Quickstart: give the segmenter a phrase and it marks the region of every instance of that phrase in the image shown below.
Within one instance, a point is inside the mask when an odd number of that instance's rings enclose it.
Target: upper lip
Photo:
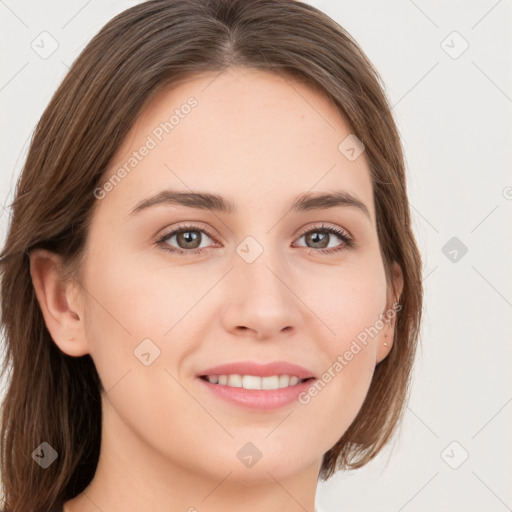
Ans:
[[[216,375],[229,375],[233,374],[259,376],[263,377],[277,375],[284,375],[295,376],[301,379],[306,379],[314,376],[313,372],[301,366],[283,361],[277,361],[265,364],[261,364],[250,361],[243,361],[224,364],[206,369],[197,374],[198,377]]]

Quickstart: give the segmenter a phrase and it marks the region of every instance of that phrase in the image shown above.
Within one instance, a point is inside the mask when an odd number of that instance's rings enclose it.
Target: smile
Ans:
[[[247,375],[231,374],[229,375],[214,375],[202,376],[201,378],[208,380],[208,383],[237,388],[242,388],[250,390],[276,390],[291,387],[310,379],[301,379],[297,376],[283,375],[276,375],[261,377],[262,376]]]

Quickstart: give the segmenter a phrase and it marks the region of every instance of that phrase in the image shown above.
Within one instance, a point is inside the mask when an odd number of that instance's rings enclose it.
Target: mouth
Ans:
[[[300,394],[306,391],[311,384],[316,378],[311,371],[301,366],[281,361],[265,364],[259,364],[249,361],[225,364],[204,370],[196,375],[199,381],[203,382],[204,388],[209,395],[236,406],[261,412],[269,412],[283,407],[297,401]]]
[[[260,413],[269,413],[298,402],[299,396],[307,390],[315,378],[311,377],[300,379],[296,376],[284,375],[273,375],[264,377],[251,375],[231,374],[223,374],[221,375],[202,375],[197,379],[205,387],[205,392],[215,399],[214,407],[217,407],[217,399],[239,409],[254,411]]]
[[[275,390],[282,389],[299,385],[305,382],[314,380],[314,376],[302,379],[295,375],[273,375],[264,377],[255,375],[225,374],[223,375],[201,375],[200,378],[214,385],[225,386],[236,388],[243,388],[247,390]]]

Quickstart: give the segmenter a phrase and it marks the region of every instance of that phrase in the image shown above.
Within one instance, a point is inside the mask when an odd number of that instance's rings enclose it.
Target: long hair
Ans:
[[[6,243],[0,256],[1,300],[1,326],[5,341],[5,359],[2,371],[8,383],[1,416],[1,466],[6,512],[47,512],[53,505],[78,495],[91,481],[97,465],[101,440],[101,383],[90,355],[71,357],[58,350],[46,327],[29,273],[29,253],[36,248],[45,248],[61,255],[70,266],[78,269],[96,199],[93,192],[98,186],[111,160],[140,113],[158,91],[174,87],[182,79],[206,72],[220,72],[231,67],[253,68],[295,77],[324,92],[331,98],[351,130],[364,145],[371,172],[379,242],[389,286],[393,261],[399,264],[403,273],[403,288],[400,298],[401,310],[396,320],[393,346],[388,356],[377,365],[366,399],[354,421],[338,442],[324,456],[319,477],[327,480],[336,470],[360,467],[376,456],[395,430],[404,409],[419,332],[422,304],[421,258],[412,232],[406,188],[405,165],[399,136],[379,74],[351,36],[333,20],[312,6],[293,0],[152,0],[132,7],[112,19],[86,46],[53,96],[36,127],[22,173],[18,179]],[[43,442],[49,443],[58,453],[59,460],[43,471],[30,455]]]

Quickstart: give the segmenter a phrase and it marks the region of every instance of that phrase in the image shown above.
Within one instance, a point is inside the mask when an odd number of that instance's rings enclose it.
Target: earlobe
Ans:
[[[388,320],[382,320],[385,324],[378,341],[379,345],[377,349],[377,357],[376,364],[377,364],[386,358],[391,350],[393,345],[394,329],[390,321]]]
[[[377,342],[378,342],[376,364],[380,363],[383,360],[388,356],[393,347],[394,333],[394,328],[393,324],[391,320],[386,320],[385,315],[382,321],[384,325]]]
[[[386,308],[382,316],[383,326],[379,342],[380,344],[377,351],[377,359],[376,364],[387,357],[392,348],[396,323],[396,318],[401,308],[400,299],[403,289],[403,274],[400,266],[395,262],[392,263],[392,278],[393,282],[389,289]]]
[[[43,249],[35,249],[30,254],[30,272],[36,296],[48,330],[57,346],[66,354],[77,357],[89,353],[86,337],[83,315],[77,293],[79,285],[71,276],[64,278],[62,260],[59,255]]]

